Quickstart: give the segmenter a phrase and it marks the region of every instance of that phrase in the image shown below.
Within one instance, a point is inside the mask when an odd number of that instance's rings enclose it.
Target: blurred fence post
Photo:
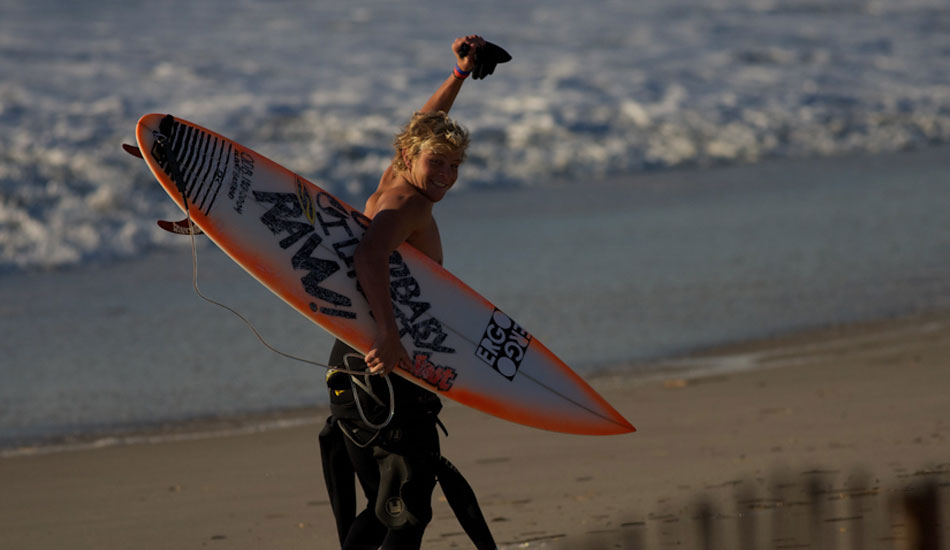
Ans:
[[[737,535],[739,539],[737,548],[740,550],[756,550],[758,547],[757,532],[757,518],[750,505],[755,500],[755,493],[753,488],[747,483],[742,483],[735,492],[736,528]]]
[[[912,550],[942,550],[938,487],[934,481],[929,481],[910,490],[904,497],[903,508],[907,533],[908,548]]]
[[[728,504],[704,494],[696,496],[692,505],[675,512],[667,506],[647,515],[646,520],[622,523],[615,534],[599,535],[588,539],[582,547],[586,549],[661,550],[675,548],[705,550],[807,549],[814,550],[946,550],[940,489],[949,485],[933,479],[886,496],[866,472],[858,470],[841,486],[836,486],[829,471],[813,470],[805,473],[808,477],[804,483],[788,483],[789,478],[776,476],[771,484],[764,484],[768,492],[761,497],[752,482],[734,482],[734,515],[722,512],[721,507]],[[716,521],[731,518],[733,522]]]
[[[715,541],[716,539],[714,520],[717,515],[709,499],[705,497],[701,497],[696,505],[696,515],[699,544],[698,548],[702,550],[716,550],[718,546]]]

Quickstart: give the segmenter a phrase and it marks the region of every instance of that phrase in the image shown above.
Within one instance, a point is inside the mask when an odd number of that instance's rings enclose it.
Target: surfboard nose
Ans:
[[[551,423],[552,414],[545,418],[529,419],[530,425],[546,430],[577,435],[605,436],[612,435],[619,435],[636,432],[636,428],[605,401],[601,398],[601,407],[597,408],[589,406],[585,407],[589,414],[579,414],[575,411],[570,417],[563,416]]]
[[[589,422],[579,425],[574,433],[585,435],[620,435],[635,432],[636,428],[617,411],[600,395],[594,392],[598,402],[596,407],[590,407],[589,409],[592,414],[599,418],[600,422]]]
[[[621,415],[614,410],[615,416],[611,419],[617,427],[619,431],[606,434],[604,435],[617,435],[627,433],[632,433],[637,431],[635,427]]]

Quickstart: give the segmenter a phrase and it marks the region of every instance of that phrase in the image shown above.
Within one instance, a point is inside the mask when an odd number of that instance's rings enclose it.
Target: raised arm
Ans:
[[[448,113],[452,106],[462,86],[464,79],[457,76],[453,71],[423,106],[421,112],[443,111]],[[456,63],[459,69],[469,73],[475,66],[474,51],[485,44],[485,40],[477,35],[470,35],[455,40],[451,47],[456,57]],[[460,55],[464,45],[468,45],[468,50],[465,56]]]

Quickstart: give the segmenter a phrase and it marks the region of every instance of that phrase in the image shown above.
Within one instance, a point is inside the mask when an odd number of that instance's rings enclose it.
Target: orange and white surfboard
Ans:
[[[364,354],[372,343],[375,328],[368,306],[357,286],[352,257],[369,220],[358,211],[302,177],[243,146],[198,125],[165,115],[152,114],[142,117],[136,127],[136,139],[145,162],[170,196],[184,211],[186,203],[192,222],[241,267],[303,315]],[[403,343],[414,362],[410,369],[393,371],[410,381],[470,407],[513,422],[557,432],[598,435],[634,432],[634,427],[583,380],[519,324],[435,262],[405,243],[390,258],[391,292]],[[180,186],[172,178],[172,164],[177,164]]]

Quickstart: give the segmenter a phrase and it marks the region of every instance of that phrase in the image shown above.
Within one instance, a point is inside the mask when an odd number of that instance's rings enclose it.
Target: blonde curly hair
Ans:
[[[401,133],[396,136],[393,143],[396,150],[393,159],[394,169],[398,172],[404,172],[409,169],[401,153],[405,150],[411,163],[423,150],[430,150],[439,153],[454,152],[458,151],[462,153],[461,161],[465,161],[465,151],[469,143],[469,134],[468,130],[453,120],[443,111],[416,112]]]

